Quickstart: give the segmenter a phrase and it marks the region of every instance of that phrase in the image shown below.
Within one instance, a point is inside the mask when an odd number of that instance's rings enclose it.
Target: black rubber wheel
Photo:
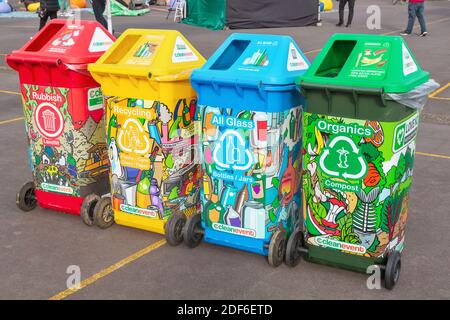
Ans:
[[[183,229],[186,223],[186,216],[181,213],[175,213],[170,215],[165,225],[165,236],[166,240],[169,245],[176,246],[180,244],[183,240]]]
[[[188,247],[193,248],[199,245],[203,238],[203,233],[199,232],[201,231],[201,214],[194,214],[188,218],[184,229],[183,236],[184,242]]]
[[[100,197],[95,194],[88,194],[84,199],[80,210],[80,214],[83,222],[88,226],[92,226],[94,223],[94,209],[97,203],[100,199]]]
[[[303,234],[300,229],[296,229],[290,236],[288,240],[286,248],[285,263],[290,267],[295,267],[300,262],[301,258],[301,253],[299,249],[304,246],[304,243]]]
[[[16,203],[17,207],[23,211],[27,212],[33,210],[37,205],[37,200],[35,194],[35,186],[34,182],[28,182],[23,185],[19,191],[16,196]]]
[[[384,285],[386,289],[391,290],[393,289],[399,280],[400,276],[401,266],[401,256],[399,252],[397,251],[393,251],[388,254],[387,261],[385,269],[384,281]]]
[[[276,267],[277,267],[282,264],[285,255],[286,249],[286,238],[284,233],[278,230],[273,235],[271,239],[269,244],[268,261],[271,266]]]
[[[110,197],[104,197],[99,200],[95,206],[94,211],[94,222],[99,228],[104,229],[108,228],[112,225],[114,224],[114,216],[112,208],[111,199]]]

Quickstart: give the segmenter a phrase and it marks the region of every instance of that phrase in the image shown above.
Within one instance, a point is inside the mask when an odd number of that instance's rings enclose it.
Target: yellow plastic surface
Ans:
[[[320,0],[323,4],[324,2],[324,11],[329,11],[333,9],[333,5],[332,0]]]
[[[193,92],[188,79],[193,69],[199,68],[205,63],[205,59],[186,39],[180,32],[172,30],[129,29],[124,32],[103,56],[95,63],[89,65],[89,70],[96,81],[100,83],[105,95],[158,100],[162,98],[171,100],[179,96],[190,96]]]

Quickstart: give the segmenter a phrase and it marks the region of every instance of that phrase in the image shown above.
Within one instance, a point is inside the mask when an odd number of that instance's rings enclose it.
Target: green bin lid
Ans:
[[[402,93],[407,92],[429,80],[429,73],[422,70],[401,36],[390,36],[359,34],[335,34],[329,40],[313,62],[309,69],[304,75],[299,77],[297,82],[305,89],[309,86],[330,87],[377,90],[389,93]]]

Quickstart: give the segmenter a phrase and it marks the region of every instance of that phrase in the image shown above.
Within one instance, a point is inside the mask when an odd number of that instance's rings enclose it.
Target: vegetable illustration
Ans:
[[[378,56],[380,57],[375,58],[371,58],[363,57],[361,61],[362,65],[365,66],[370,66],[376,64],[377,64],[382,61],[383,55]]]
[[[373,163],[369,163],[368,166],[369,168],[366,176],[364,179],[364,184],[368,187],[372,187],[377,185],[381,179],[380,173],[379,172]]]
[[[366,194],[362,189],[356,194],[360,200],[353,215],[353,229],[366,233],[376,233],[376,216],[374,208],[374,201],[378,196],[380,192],[380,188],[376,187]]]
[[[372,136],[364,138],[366,142],[370,142],[371,143],[376,147],[377,147],[381,146],[384,141],[384,135],[383,130],[379,122],[375,121],[366,121],[365,126],[372,128],[373,132],[374,132]]]

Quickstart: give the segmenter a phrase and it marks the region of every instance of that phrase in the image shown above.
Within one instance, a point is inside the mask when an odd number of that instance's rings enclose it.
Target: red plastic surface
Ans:
[[[51,209],[49,210],[59,211],[75,215],[80,215],[80,211],[83,200],[83,197],[76,197],[54,193],[47,192],[40,190],[35,190],[35,193],[37,200],[39,206],[45,209]]]
[[[7,56],[6,61],[11,67],[19,72],[20,82],[22,83],[53,86],[70,88],[86,86],[98,86],[87,71],[87,64],[95,62],[115,40],[115,39],[105,28],[95,21],[86,21],[82,20],[77,24],[73,24],[68,20],[53,19],[20,49]]]
[[[50,22],[19,50],[14,51],[6,57],[7,64],[19,73],[23,97],[25,97],[24,84],[41,86],[43,91],[46,86],[56,88],[70,88],[68,110],[76,130],[82,127],[90,115],[96,123],[103,115],[104,110],[100,109],[89,111],[87,102],[88,90],[100,86],[90,75],[87,69],[87,64],[95,62],[116,39],[96,21],[81,21],[76,25],[67,20],[61,20],[55,19]],[[84,198],[39,190],[36,190],[36,195],[39,206],[49,209],[78,215]]]

